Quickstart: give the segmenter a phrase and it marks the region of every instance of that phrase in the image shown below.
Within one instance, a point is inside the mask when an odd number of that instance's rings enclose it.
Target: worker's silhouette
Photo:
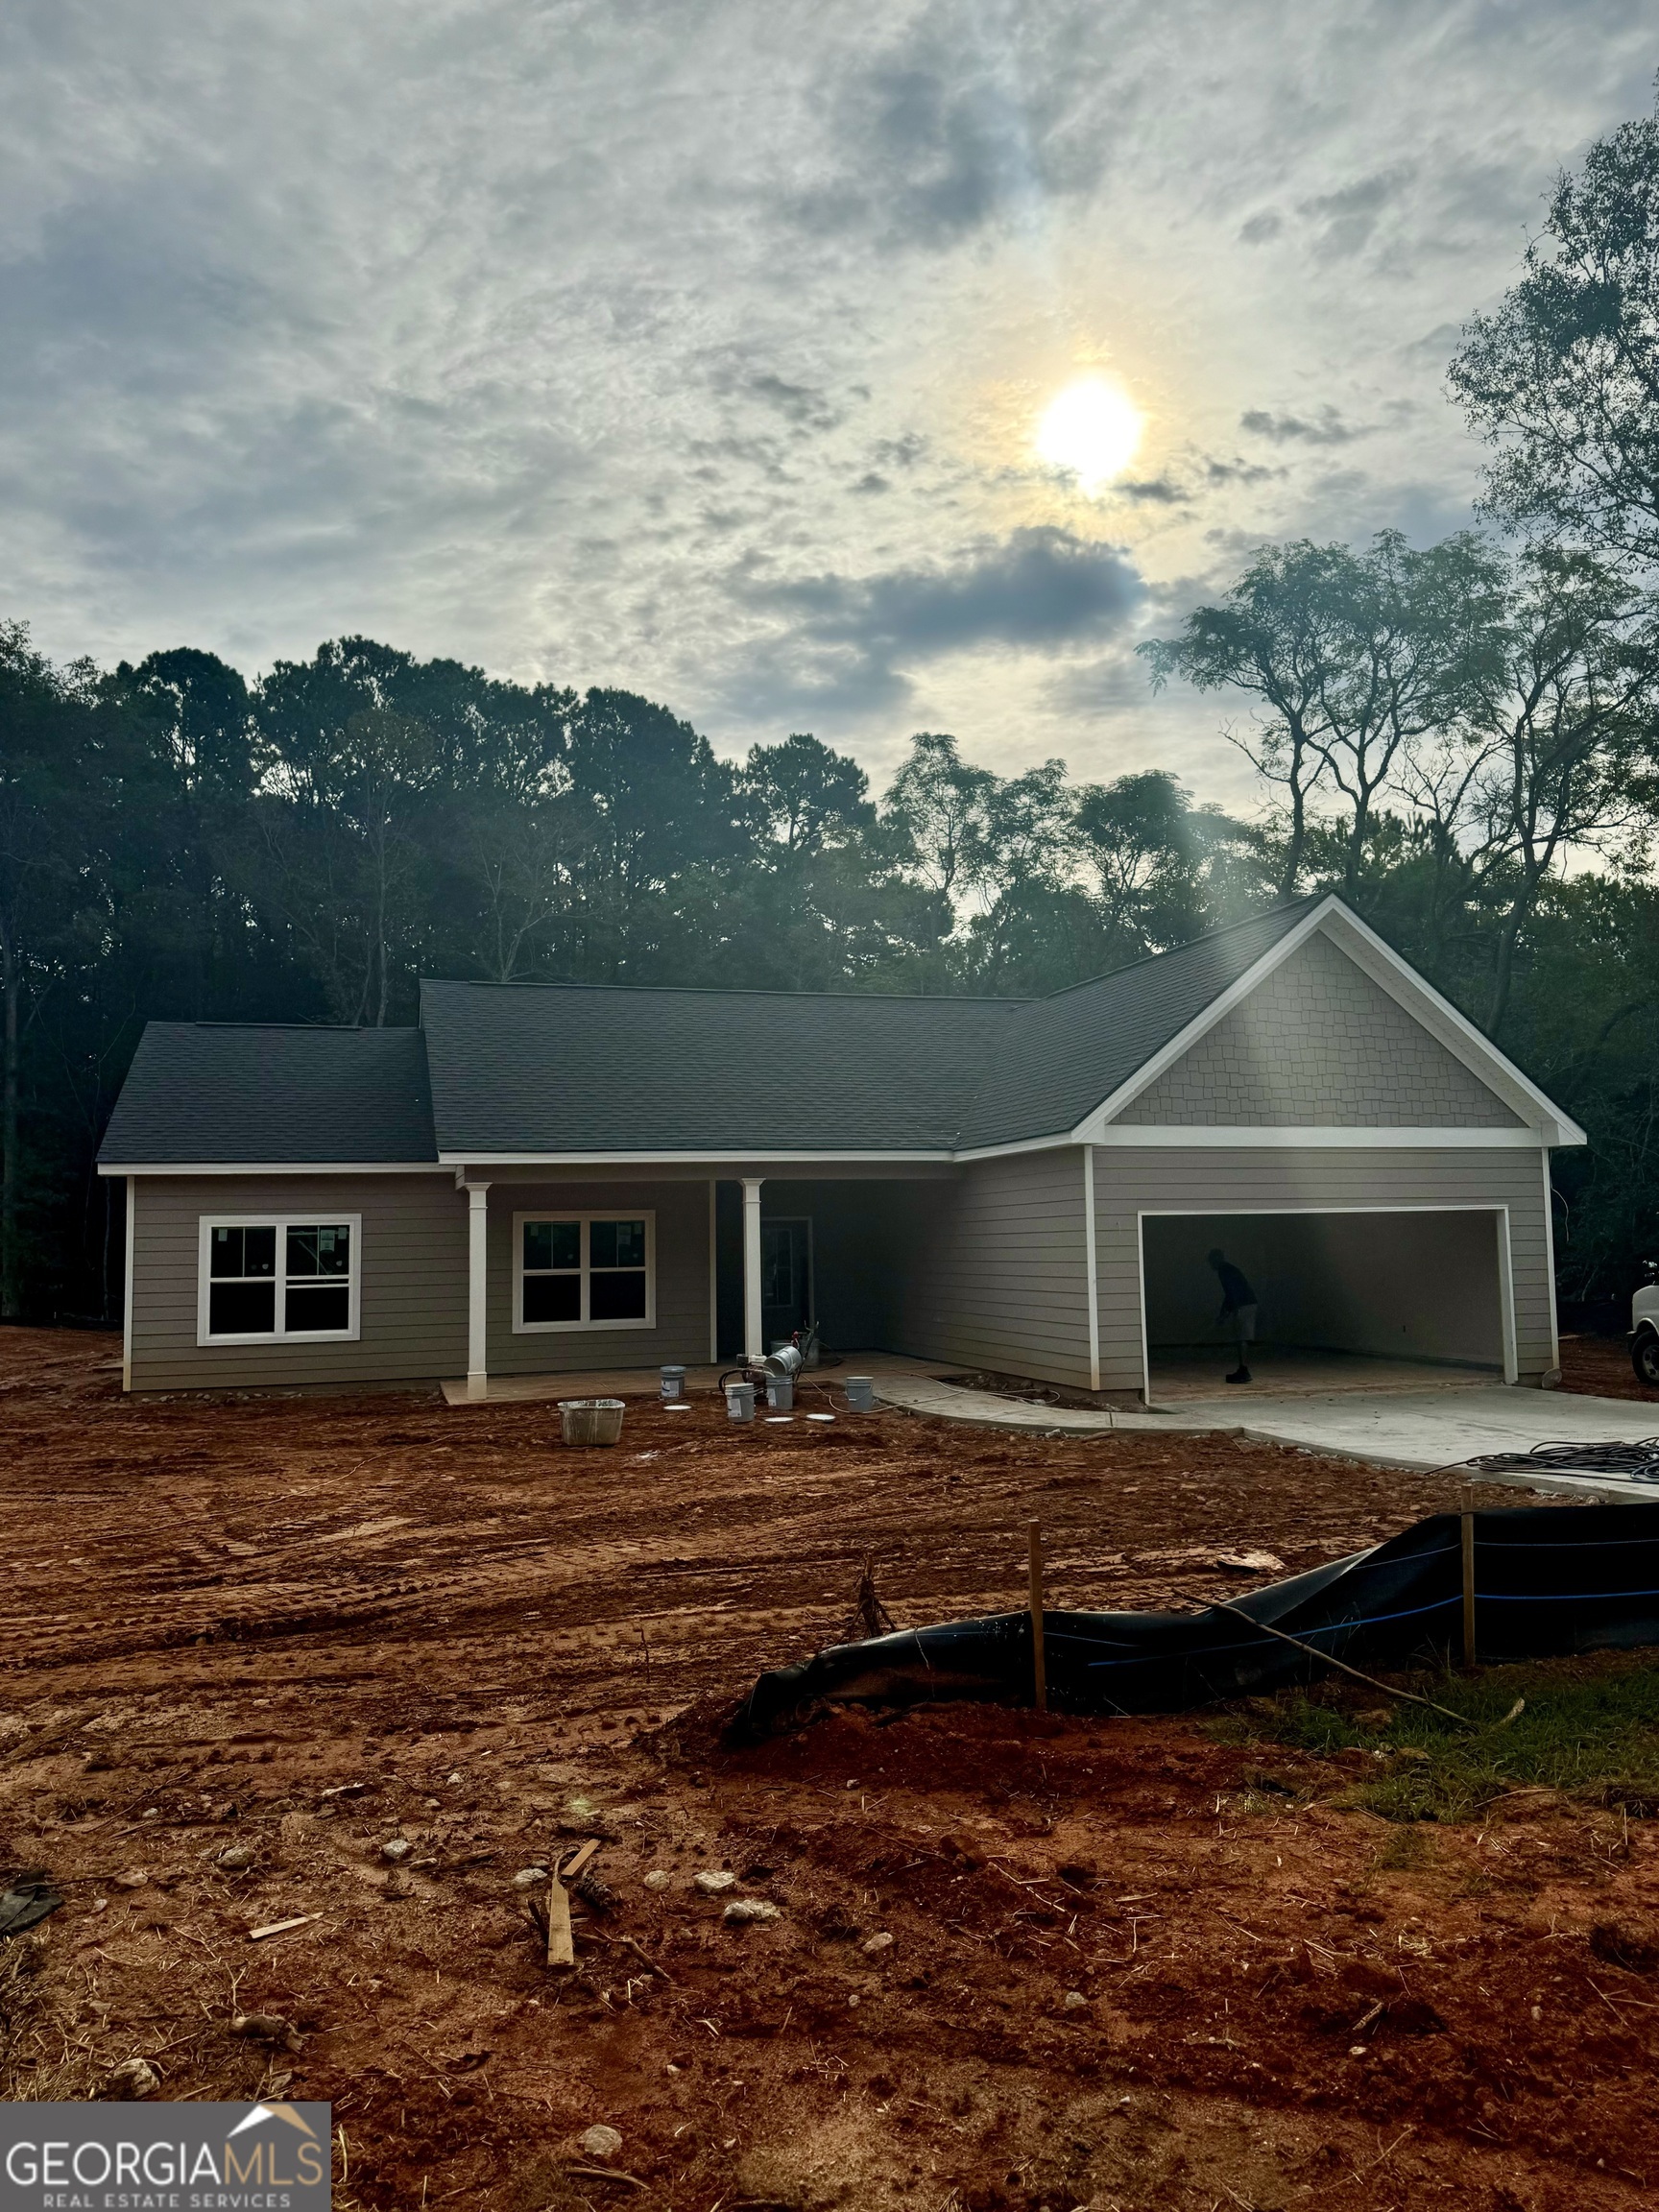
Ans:
[[[1236,1335],[1238,1353],[1238,1366],[1225,1377],[1226,1382],[1234,1384],[1248,1383],[1252,1379],[1248,1361],[1248,1346],[1255,1338],[1258,1307],[1255,1293],[1240,1270],[1227,1260],[1221,1249],[1213,1249],[1208,1255],[1208,1262],[1217,1276],[1222,1291],[1222,1303],[1217,1318],[1217,1327],[1230,1320]]]

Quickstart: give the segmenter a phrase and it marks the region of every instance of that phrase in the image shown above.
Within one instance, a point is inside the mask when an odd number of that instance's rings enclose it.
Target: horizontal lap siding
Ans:
[[[707,1182],[679,1180],[661,1183],[530,1185],[496,1182],[489,1192],[488,1309],[490,1372],[501,1374],[566,1373],[610,1368],[648,1367],[665,1362],[703,1363],[709,1355],[709,1186]],[[655,1212],[656,1327],[515,1334],[512,1326],[514,1280],[513,1215],[521,1213],[613,1213],[620,1216],[647,1211]]]
[[[1086,1389],[1090,1381],[1082,1154],[1069,1147],[978,1164],[950,1185],[911,1187],[894,1212],[890,1271],[891,1348],[919,1357],[1004,1371]]]
[[[1223,1214],[1291,1209],[1439,1206],[1470,1209],[1509,1207],[1519,1379],[1536,1382],[1554,1362],[1544,1178],[1540,1152],[1526,1149],[1345,1150],[1219,1147],[1134,1150],[1113,1146],[1095,1149],[1095,1178],[1102,1388],[1139,1390],[1142,1383],[1142,1290],[1137,1214],[1161,1210]]]
[[[466,1200],[447,1174],[334,1176],[170,1178],[137,1176],[134,1223],[132,1383],[137,1391],[316,1385],[433,1380],[465,1370],[467,1282]],[[262,1214],[329,1219],[346,1214],[362,1216],[360,1338],[325,1343],[198,1346],[199,1220]]]

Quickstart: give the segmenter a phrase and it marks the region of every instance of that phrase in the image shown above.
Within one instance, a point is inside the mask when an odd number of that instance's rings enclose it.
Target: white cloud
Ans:
[[[813,0],[12,0],[0,41],[0,612],[31,617],[48,650],[110,657],[190,641],[254,666],[349,631],[517,673],[649,691],[732,747],[821,713],[821,733],[880,766],[912,726],[955,727],[969,753],[1014,768],[1060,750],[1089,775],[1148,764],[1172,743],[1199,789],[1235,774],[1212,708],[1134,707],[1099,620],[1032,626],[995,612],[994,548],[1075,547],[1054,589],[1085,571],[1215,587],[1243,544],[1300,529],[1361,538],[1389,521],[1435,531],[1463,521],[1479,457],[1440,392],[1450,331],[1504,286],[1552,173],[1649,97],[1650,24],[1636,6],[1318,1],[1287,17],[1277,4]],[[1152,417],[1135,485],[1094,505],[1031,466],[1028,427],[1040,403],[1077,365],[1109,363]]]

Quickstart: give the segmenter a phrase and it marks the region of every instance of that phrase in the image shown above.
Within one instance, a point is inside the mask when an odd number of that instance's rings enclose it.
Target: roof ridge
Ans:
[[[1147,953],[1046,995],[1043,998],[1019,1001],[1023,1004],[1046,1004],[1057,998],[1174,956],[1281,915],[1285,915],[1337,895],[1321,891],[1306,894],[1297,900],[1280,901],[1255,914],[1223,924],[1156,952]]]
[[[702,997],[728,999],[739,997],[837,1001],[842,1003],[887,1002],[1021,1007],[1043,1003],[1042,998],[990,994],[865,991],[788,991],[747,986],[687,985],[525,980],[503,983],[482,978],[421,977],[418,988],[456,988],[500,992],[654,993],[662,996]]]

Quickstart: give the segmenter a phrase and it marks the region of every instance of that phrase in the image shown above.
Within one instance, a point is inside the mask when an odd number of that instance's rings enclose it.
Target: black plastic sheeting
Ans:
[[[1628,1504],[1480,1511],[1475,1514],[1477,1647],[1482,1664],[1659,1644],[1659,1505]],[[1214,1606],[1191,1613],[1045,1611],[1046,1692],[1051,1709],[1081,1714],[1166,1712],[1310,1682],[1327,1671],[1318,1661]],[[1238,1609],[1367,1671],[1442,1661],[1462,1649],[1461,1516],[1447,1513],[1425,1520],[1380,1546],[1238,1598]],[[829,1648],[805,1662],[759,1677],[737,1725],[763,1734],[819,1701],[911,1703],[951,1698],[1030,1703],[1032,1692],[1031,1617],[1023,1611],[933,1625]]]

